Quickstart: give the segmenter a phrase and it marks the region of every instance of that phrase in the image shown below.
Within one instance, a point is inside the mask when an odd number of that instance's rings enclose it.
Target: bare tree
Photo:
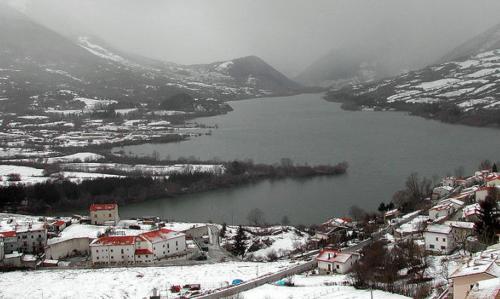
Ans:
[[[258,208],[255,208],[249,212],[247,216],[247,219],[250,225],[257,226],[262,226],[265,222],[264,212]]]
[[[482,161],[481,161],[479,166],[479,170],[491,170],[492,166],[492,164],[490,160],[486,159]]]
[[[361,221],[365,216],[366,215],[366,211],[356,205],[352,205],[349,210],[349,214],[353,219],[357,221]]]
[[[461,178],[465,176],[465,170],[464,166],[460,166],[458,167],[454,170],[454,174],[456,178]]]

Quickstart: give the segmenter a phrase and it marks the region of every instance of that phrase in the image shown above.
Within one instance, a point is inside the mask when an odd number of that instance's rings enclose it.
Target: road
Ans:
[[[245,282],[239,285],[226,287],[221,289],[213,290],[210,294],[206,294],[194,297],[192,298],[207,299],[213,299],[227,297],[261,286],[265,284],[275,282],[284,278],[294,275],[309,271],[317,267],[317,263],[313,256],[312,260],[284,270],[271,274],[267,274]],[[413,215],[403,220],[396,224],[387,226],[387,227],[377,232],[373,233],[371,238],[354,245],[343,250],[343,252],[352,252],[357,251],[379,239],[387,233],[398,227],[402,224],[407,223],[419,215],[417,212]],[[309,252],[306,256],[316,255],[320,250]]]

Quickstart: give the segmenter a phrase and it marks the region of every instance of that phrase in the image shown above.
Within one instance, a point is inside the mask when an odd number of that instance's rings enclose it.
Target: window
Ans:
[[[99,252],[96,248],[96,253],[98,253]]]
[[[176,241],[176,246],[178,246],[178,241]]]
[[[447,240],[444,238],[442,238],[442,241],[445,242]]]
[[[437,236],[436,239],[437,242],[439,240]]]
[[[109,215],[110,219],[111,217],[111,212]]]
[[[167,245],[167,248],[169,248],[169,242]]]
[[[447,248],[445,246],[441,246],[441,250],[445,250]]]
[[[99,257],[96,257],[97,260],[99,260]]]
[[[336,268],[339,269],[339,265],[336,265]]]
[[[111,256],[111,259],[114,259],[114,256]]]
[[[428,246],[432,249],[434,249],[436,247],[432,244],[431,244]]]
[[[121,249],[121,253],[124,254],[124,249]]]
[[[31,236],[32,240],[34,237],[32,234]]]
[[[94,218],[97,218],[97,214],[94,214]]]
[[[113,249],[111,249],[110,252],[113,252]]]

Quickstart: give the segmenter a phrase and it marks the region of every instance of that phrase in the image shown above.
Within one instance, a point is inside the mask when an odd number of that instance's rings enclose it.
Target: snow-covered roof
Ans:
[[[138,237],[134,236],[105,236],[97,239],[93,241],[90,245],[106,245],[110,246],[129,245],[133,245]]]
[[[448,234],[450,233],[452,229],[451,227],[447,225],[438,224],[434,224],[428,226],[425,231],[427,232],[434,233],[444,234]]]
[[[111,204],[92,204],[90,207],[90,211],[111,210],[117,209],[118,205],[113,203]]]
[[[398,209],[392,209],[394,210],[390,210],[386,212],[385,212],[384,216],[387,217],[395,215],[399,213]]]
[[[500,269],[494,261],[487,262],[479,261],[474,261],[471,266],[467,264],[460,268],[455,271],[451,276],[451,278],[455,278],[465,276],[473,275],[482,274],[482,273],[491,275],[493,277],[500,277]]]
[[[179,235],[180,234],[170,229],[160,228],[162,229],[146,232],[140,235],[149,241],[154,243],[159,241],[166,240],[170,239]]]
[[[493,279],[484,280],[477,282],[467,295],[466,299],[493,299],[497,298],[500,294],[500,278],[491,278]]]
[[[477,214],[481,209],[479,203],[475,203],[464,207],[463,210],[463,217],[466,217],[471,216]]]
[[[316,259],[319,261],[328,262],[332,262],[344,263],[351,258],[354,253],[343,253],[336,250],[326,249],[320,252]]]
[[[455,228],[470,229],[474,229],[474,223],[472,222],[454,221],[445,221],[445,223],[444,224]]]

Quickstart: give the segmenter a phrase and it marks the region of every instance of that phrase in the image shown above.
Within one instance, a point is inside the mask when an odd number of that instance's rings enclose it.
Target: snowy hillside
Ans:
[[[450,122],[458,122],[473,125],[487,125],[498,124],[498,118],[494,115],[500,110],[500,48],[480,53],[461,60],[451,61],[410,72],[394,78],[376,82],[371,84],[353,85],[342,89],[332,90],[327,94],[327,100],[344,102],[344,108],[357,109],[365,107],[386,109],[390,108],[409,111],[415,114]]]

